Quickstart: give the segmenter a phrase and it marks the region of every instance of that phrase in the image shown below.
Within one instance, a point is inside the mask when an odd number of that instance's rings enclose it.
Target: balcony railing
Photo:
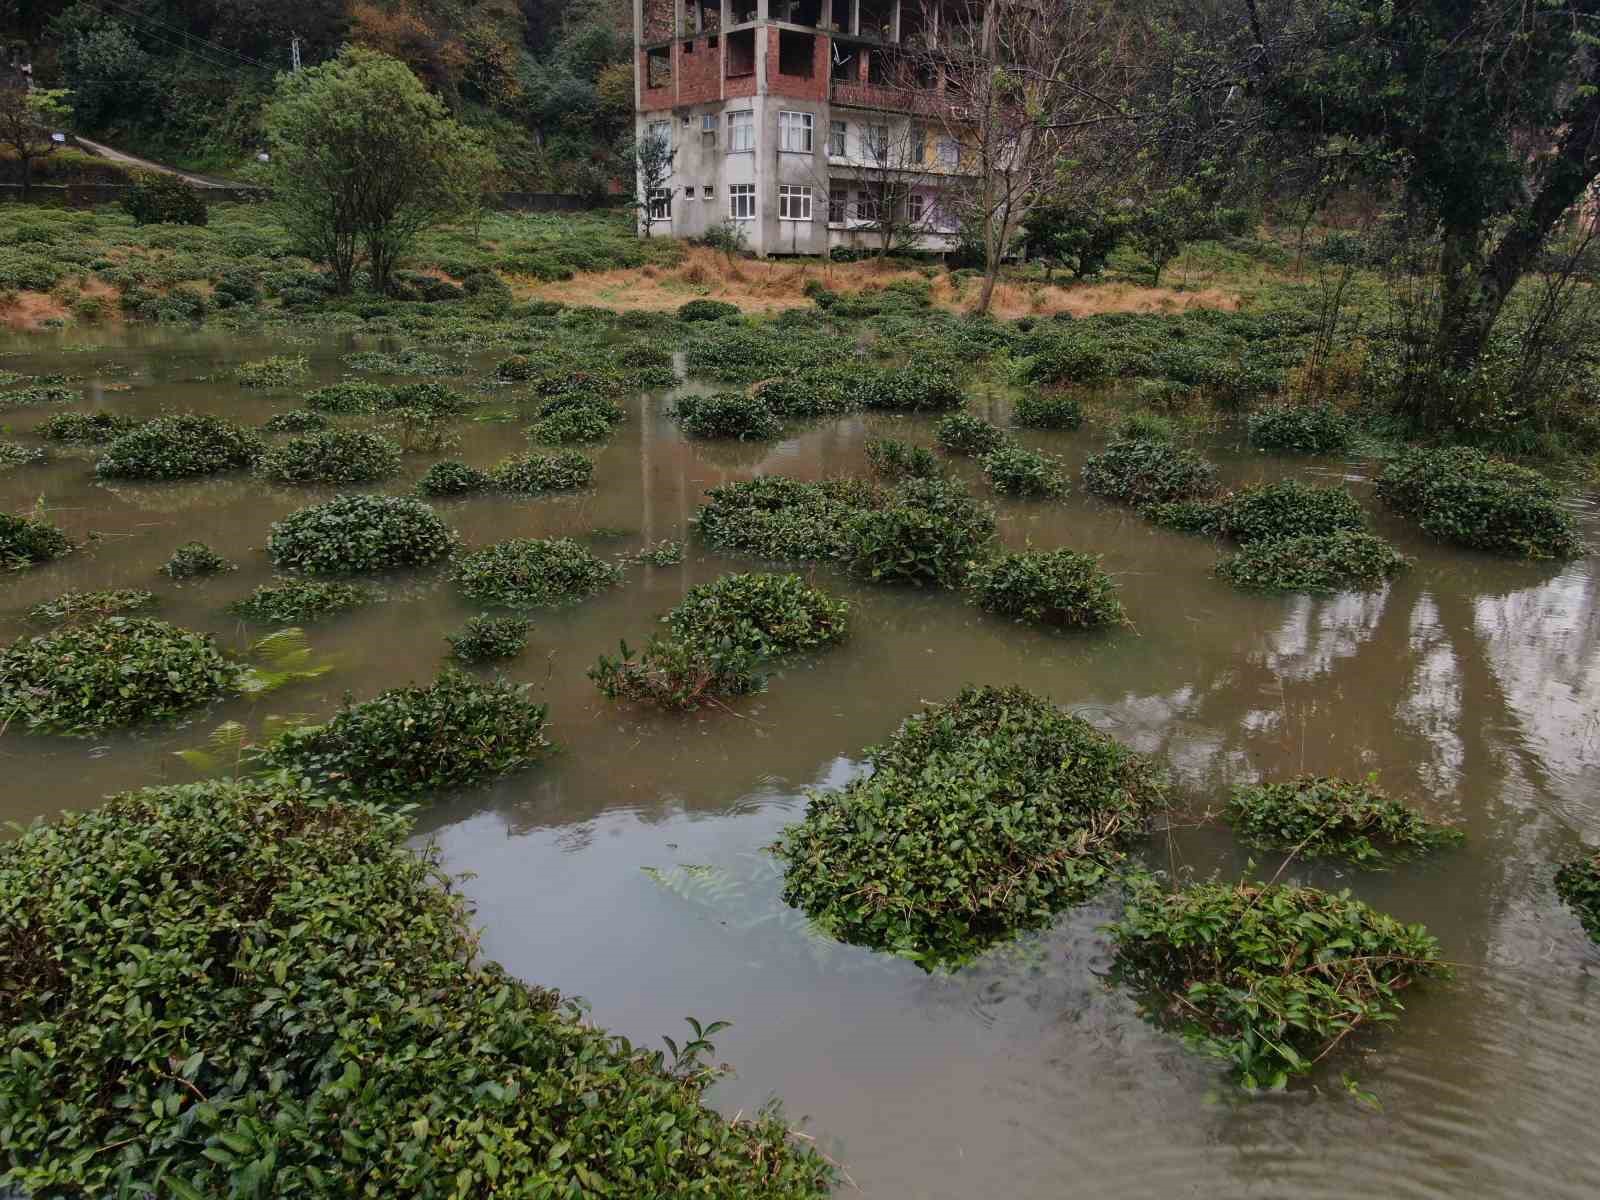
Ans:
[[[946,94],[931,88],[912,88],[866,83],[833,80],[830,84],[830,102],[841,105],[883,109],[891,111],[943,116],[951,115],[954,111]]]

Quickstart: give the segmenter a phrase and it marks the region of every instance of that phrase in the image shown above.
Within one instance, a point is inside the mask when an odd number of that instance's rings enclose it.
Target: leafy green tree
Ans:
[[[1056,202],[1038,205],[1030,211],[1023,224],[1023,245],[1027,257],[1046,264],[1046,280],[1055,267],[1067,269],[1077,278],[1098,274],[1112,252],[1127,233],[1129,217],[1093,203]]]
[[[632,155],[636,176],[636,194],[635,203],[640,212],[640,222],[646,237],[651,236],[651,210],[654,197],[664,192],[670,212],[671,192],[668,183],[673,171],[675,151],[669,138],[647,135],[634,144]]]
[[[0,88],[0,144],[14,153],[20,166],[23,195],[27,197],[31,188],[34,163],[54,152],[57,146],[51,135],[64,128],[71,119],[72,111],[67,102],[70,92],[58,89],[34,89]]]
[[[347,47],[335,60],[284,77],[265,115],[271,158],[266,174],[285,223],[311,256],[331,267],[338,292],[348,294],[359,259],[365,257],[375,289],[390,291],[396,264],[421,232],[469,210],[493,169],[493,157],[473,132],[452,118],[442,101],[427,92],[403,62],[371,51]]]
[[[1135,211],[1128,230],[1130,242],[1150,259],[1153,271],[1152,283],[1158,286],[1165,266],[1191,242],[1210,236],[1215,226],[1210,208],[1195,188],[1179,184],[1157,193]]]

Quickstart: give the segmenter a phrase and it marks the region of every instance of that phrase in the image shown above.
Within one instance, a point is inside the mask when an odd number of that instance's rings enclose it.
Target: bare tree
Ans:
[[[633,156],[636,172],[636,189],[635,206],[639,209],[645,237],[652,236],[653,209],[659,203],[665,204],[670,218],[671,192],[667,182],[673,173],[675,152],[670,136],[651,131],[635,143]]]
[[[842,164],[834,154],[827,174],[817,176],[817,190],[827,193],[831,219],[866,234],[880,259],[896,252],[917,248],[926,235],[942,232],[940,224],[946,205],[947,181],[929,166],[934,162],[934,136],[939,126],[901,113],[884,113],[850,122]]]

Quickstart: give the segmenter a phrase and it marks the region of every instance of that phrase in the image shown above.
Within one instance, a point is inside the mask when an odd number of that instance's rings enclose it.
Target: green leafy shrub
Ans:
[[[527,435],[532,442],[547,445],[602,442],[610,436],[613,422],[609,414],[597,406],[586,405],[563,409],[540,419],[528,428]]]
[[[910,365],[901,367],[880,368],[875,371],[863,369],[858,372],[859,406],[872,410],[910,412],[934,412],[958,410],[963,407],[966,397],[958,382],[948,370],[926,365]]]
[[[756,691],[764,685],[760,666],[777,659],[839,642],[847,636],[848,605],[805,583],[798,575],[732,574],[693,588],[664,619],[666,635],[653,635],[638,659],[633,658],[625,642],[617,659],[602,656],[588,674],[607,697],[654,703],[673,710],[693,709],[708,700]]]
[[[433,379],[396,386],[387,399],[378,399],[377,408],[384,409],[421,408],[439,416],[459,414],[472,407],[473,402],[459,392]]]
[[[680,397],[675,403],[675,413],[686,434],[693,438],[718,439],[763,440],[777,436],[781,432],[782,424],[764,399],[738,392],[722,392],[709,395],[688,395]]]
[[[1118,975],[1146,999],[1146,1011],[1177,1030],[1194,1049],[1226,1061],[1245,1088],[1282,1088],[1291,1076],[1306,1074],[1315,1062],[1355,1028],[1394,1022],[1401,1009],[1398,992],[1418,980],[1450,976],[1435,940],[1419,925],[1406,925],[1348,895],[1289,885],[1217,882],[1165,894],[1152,884],[1136,890],[1122,921],[1112,927]]]
[[[411,1196],[459,1194],[466,1176],[507,1195],[596,1193],[598,1184],[617,1196],[737,1196],[744,1200],[824,1200],[833,1176],[818,1156],[791,1143],[775,1111],[734,1124],[704,1104],[704,1090],[718,1074],[689,1055],[673,1064],[581,1019],[555,993],[518,981],[483,957],[465,905],[432,849],[410,850],[410,819],[365,804],[316,797],[288,778],[268,778],[143,790],[29,829],[0,847],[0,916],[6,929],[7,986],[0,990],[0,1098],[9,1128],[0,1163],[23,1194],[222,1196]]]
[[[263,389],[289,387],[301,381],[308,372],[308,361],[303,355],[278,355],[259,360],[245,362],[235,369],[234,374],[241,387]]]
[[[306,394],[304,400],[307,407],[318,412],[342,414],[371,414],[393,406],[395,399],[394,389],[368,382],[352,381],[323,386]]]
[[[0,391],[0,412],[46,404],[61,404],[74,403],[83,399],[83,393],[77,388],[54,384],[35,384],[27,386]]]
[[[204,227],[208,222],[208,210],[200,191],[178,175],[161,172],[137,172],[134,182],[124,193],[120,201],[121,207],[141,226],[152,224],[175,224]]]
[[[623,569],[596,557],[573,538],[550,539],[511,539],[467,554],[457,562],[453,577],[465,596],[485,604],[518,607],[554,604],[581,599],[621,582]]]
[[[1092,494],[1137,506],[1148,506],[1172,501],[1205,498],[1216,491],[1217,481],[1215,467],[1192,451],[1167,441],[1144,438],[1121,438],[1086,460],[1082,473],[1085,488]]]
[[[1020,446],[1006,445],[982,457],[983,468],[993,490],[1002,495],[1038,498],[1063,496],[1071,489],[1058,459]]]
[[[864,448],[865,455],[876,473],[890,480],[910,478],[933,478],[942,475],[942,466],[929,449],[890,438],[868,440]]]
[[[430,686],[390,689],[365,702],[348,705],[325,724],[287,730],[255,753],[254,766],[268,771],[287,770],[315,790],[334,795],[351,795],[376,803],[398,803],[428,793],[472,787],[539,762],[551,748],[544,736],[547,707],[528,701],[529,687],[501,679],[482,683],[456,669],[446,668]]]
[[[1124,416],[1116,426],[1116,436],[1120,439],[1137,439],[1172,442],[1177,440],[1177,428],[1171,420],[1164,416],[1147,412],[1135,412]]]
[[[1292,405],[1278,404],[1263,408],[1251,416],[1248,425],[1249,444],[1259,449],[1300,454],[1334,454],[1348,448],[1353,432],[1349,419],[1330,405]]]
[[[513,456],[497,464],[489,473],[493,486],[508,492],[531,494],[555,490],[570,490],[588,486],[593,478],[594,462],[578,451],[562,451],[548,454],[530,453]]]
[[[161,569],[161,573],[175,580],[222,573],[236,569],[236,565],[202,542],[192,541],[178,546]]]
[[[1316,593],[1372,589],[1410,564],[1386,540],[1369,533],[1346,530],[1331,534],[1313,535],[1248,543],[1240,552],[1221,561],[1216,568],[1219,575],[1240,589],[1268,591],[1300,591]]]
[[[1600,850],[1591,850],[1585,847],[1583,856],[1560,865],[1555,876],[1555,887],[1558,897],[1574,910],[1591,939],[1600,942]]]
[[[1293,537],[1365,530],[1366,516],[1358,500],[1343,488],[1308,486],[1292,479],[1275,483],[1248,486],[1212,501],[1179,501],[1157,506],[1146,514],[1155,522],[1187,532],[1206,533],[1244,544]]]
[[[1460,831],[1431,821],[1379,788],[1375,775],[1356,782],[1338,777],[1302,775],[1287,781],[1235,787],[1224,814],[1241,840],[1255,847],[1291,851],[1304,858],[1336,857],[1361,866],[1377,866],[1409,859],[1462,841]]]
[[[137,427],[140,423],[137,417],[102,411],[87,413],[55,413],[34,429],[37,434],[47,440],[71,444],[100,445],[112,441]]]
[[[526,647],[532,623],[526,619],[517,617],[481,615],[468,620],[460,631],[445,636],[456,659],[470,664],[514,658],[522,653]]]
[[[655,567],[665,567],[682,563],[684,556],[684,545],[680,542],[668,539],[663,539],[643,549],[633,556],[634,560]]]
[[[220,418],[204,414],[188,413],[165,415],[146,422],[111,441],[94,466],[100,478],[162,480],[198,477],[251,466],[262,455],[262,444],[255,432]]]
[[[263,478],[278,483],[364,483],[387,478],[400,471],[401,448],[382,436],[364,431],[335,429],[295,436],[280,445],[268,448],[257,461],[256,472]]]
[[[379,599],[375,591],[363,585],[315,580],[280,579],[275,585],[261,585],[250,595],[227,605],[229,611],[247,620],[260,623],[289,625],[309,622],[367,605]]]
[[[986,555],[995,529],[993,513],[967,495],[958,484],[937,480],[911,480],[896,489],[889,504],[859,512],[846,527],[848,565],[855,574],[876,583],[961,587],[972,567]]]
[[[113,616],[40,636],[21,639],[0,653],[0,724],[13,723],[32,731],[78,736],[171,718],[236,689],[240,669],[224,658],[209,637],[151,618]]]
[[[29,608],[26,615],[28,620],[39,623],[60,624],[86,619],[95,619],[127,613],[155,605],[155,595],[149,591],[130,589],[116,589],[93,591],[67,591],[51,600],[38,603]]]
[[[266,552],[278,568],[317,574],[345,574],[427,566],[445,559],[456,548],[458,537],[425,503],[404,497],[359,494],[345,495],[298,511],[271,525]]]
[[[785,865],[784,897],[834,938],[902,955],[928,967],[965,963],[995,942],[1048,923],[1055,912],[1090,899],[1109,879],[1164,798],[1164,786],[1149,762],[1043,698],[1017,688],[968,688],[948,703],[934,705],[907,720],[886,744],[866,751],[873,772],[838,791],[812,793],[803,820],[786,828],[774,849]]]
[[[842,415],[859,407],[858,386],[860,367],[852,364],[809,367],[784,373],[759,385],[754,393],[781,419],[800,419]]]
[[[740,311],[736,305],[708,299],[698,299],[685,302],[677,311],[677,318],[683,322],[713,321],[732,316],[738,316]]]
[[[973,567],[967,582],[976,603],[989,612],[1068,629],[1127,623],[1114,581],[1101,569],[1099,557],[1060,548],[1056,551],[1007,553]]]
[[[707,490],[708,501],[692,519],[701,538],[718,549],[776,560],[796,561],[843,558],[853,545],[848,529],[849,522],[867,508],[882,504],[884,493],[867,482],[851,479],[804,482],[781,476],[763,476],[752,480],[716,486]]]
[[[1018,399],[1013,409],[1012,418],[1014,424],[1022,427],[1055,430],[1075,430],[1081,427],[1083,420],[1082,405],[1073,397],[1061,392],[1029,392]]]
[[[941,448],[951,453],[966,455],[986,455],[1003,447],[1009,442],[1005,432],[990,422],[967,412],[956,412],[941,418],[935,429],[935,441]]]
[[[1414,518],[1430,536],[1493,553],[1536,559],[1575,557],[1585,552],[1574,518],[1561,506],[1559,489],[1543,476],[1530,469],[1490,457],[1473,448],[1455,447],[1433,450],[1408,450],[1389,463],[1375,485],[1379,498],[1397,512]]]
[[[44,448],[25,445],[21,443],[8,441],[0,441],[0,470],[16,466],[39,465],[48,461],[49,455]]]
[[[33,564],[48,562],[65,555],[73,549],[72,541],[59,528],[39,518],[0,513],[0,562],[13,569]]]
[[[293,409],[272,416],[262,426],[263,431],[270,433],[304,433],[322,431],[331,427],[331,421],[321,413],[308,409]]]
[[[445,460],[434,464],[421,476],[416,485],[416,489],[419,494],[432,497],[450,497],[485,491],[493,487],[493,481],[488,473],[454,460]]]

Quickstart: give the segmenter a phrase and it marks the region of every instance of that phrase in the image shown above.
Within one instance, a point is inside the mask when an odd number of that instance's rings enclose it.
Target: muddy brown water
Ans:
[[[739,711],[670,718],[616,707],[599,698],[583,671],[622,636],[637,644],[690,585],[751,565],[694,544],[687,524],[705,487],[760,471],[811,477],[864,471],[862,441],[883,431],[930,442],[931,419],[852,418],[805,427],[760,448],[685,443],[659,395],[644,395],[598,457],[593,491],[543,499],[476,498],[437,505],[470,546],[517,535],[589,535],[600,554],[629,552],[658,537],[690,541],[682,566],[630,567],[625,585],[574,608],[537,611],[530,649],[507,673],[537,685],[564,753],[534,771],[427,808],[418,836],[436,838],[452,871],[469,871],[487,951],[520,975],[588,1000],[595,1020],[639,1043],[682,1032],[684,1015],[732,1020],[716,1049],[738,1072],[713,1093],[725,1112],[752,1111],[774,1095],[868,1197],[1593,1196],[1600,1188],[1600,955],[1552,893],[1550,864],[1600,835],[1600,581],[1595,558],[1555,566],[1506,562],[1435,545],[1373,508],[1377,527],[1417,559],[1413,570],[1378,592],[1322,598],[1243,596],[1209,575],[1217,550],[1079,494],[1059,503],[999,503],[1005,542],[1096,551],[1118,579],[1136,630],[1062,637],[991,618],[946,595],[860,587],[827,566],[801,569],[854,604],[854,636],[846,646],[789,668]],[[966,682],[1018,683],[1041,691],[1170,766],[1188,816],[1148,848],[1152,863],[1235,876],[1250,858],[1205,813],[1238,781],[1294,771],[1370,772],[1466,828],[1465,849],[1386,874],[1291,866],[1285,877],[1344,887],[1407,920],[1425,922],[1460,968],[1457,983],[1409,993],[1402,1023],[1337,1055],[1309,1086],[1255,1100],[1230,1089],[1217,1067],[1144,1024],[1127,996],[1104,983],[1109,898],[948,977],[816,938],[778,896],[778,875],[762,848],[803,809],[806,786],[841,783],[920,700],[946,698]],[[270,487],[241,476],[152,486],[94,481],[88,453],[0,475],[4,508],[17,512],[41,497],[70,534],[104,537],[68,559],[4,579],[0,613],[7,639],[24,633],[21,610],[66,588],[151,587],[165,617],[241,649],[256,635],[221,609],[272,575],[260,551],[269,522],[332,491]],[[341,699],[431,677],[444,658],[443,635],[474,612],[437,571],[385,580],[389,602],[308,627],[315,651],[338,660],[334,672],[256,703],[222,703],[177,726],[87,741],[5,736],[0,818],[21,821],[91,804],[110,791],[194,777],[174,755],[227,719],[330,712]],[[129,334],[100,347],[39,338],[6,342],[0,369],[79,374],[98,403],[123,412],[204,409],[254,423],[295,403],[295,392],[245,392],[222,376],[234,362],[284,350],[309,354],[317,382],[339,377],[350,340],[299,345],[206,335]],[[1252,456],[1225,433],[1209,449],[1231,481],[1286,474],[1345,482],[1370,505],[1369,463]],[[175,545],[198,537],[242,563],[240,572],[179,587],[155,573]],[[460,457],[481,466],[524,447],[520,423],[464,423]],[[1076,465],[1098,444],[1088,432],[1028,436]],[[0,417],[20,437],[49,413],[43,407]],[[1346,1071],[1382,1102],[1378,1112],[1343,1094]],[[1600,514],[1578,501],[1587,537],[1600,542]],[[436,456],[412,456],[398,492]],[[1004,399],[979,395],[974,407],[1002,415]]]

